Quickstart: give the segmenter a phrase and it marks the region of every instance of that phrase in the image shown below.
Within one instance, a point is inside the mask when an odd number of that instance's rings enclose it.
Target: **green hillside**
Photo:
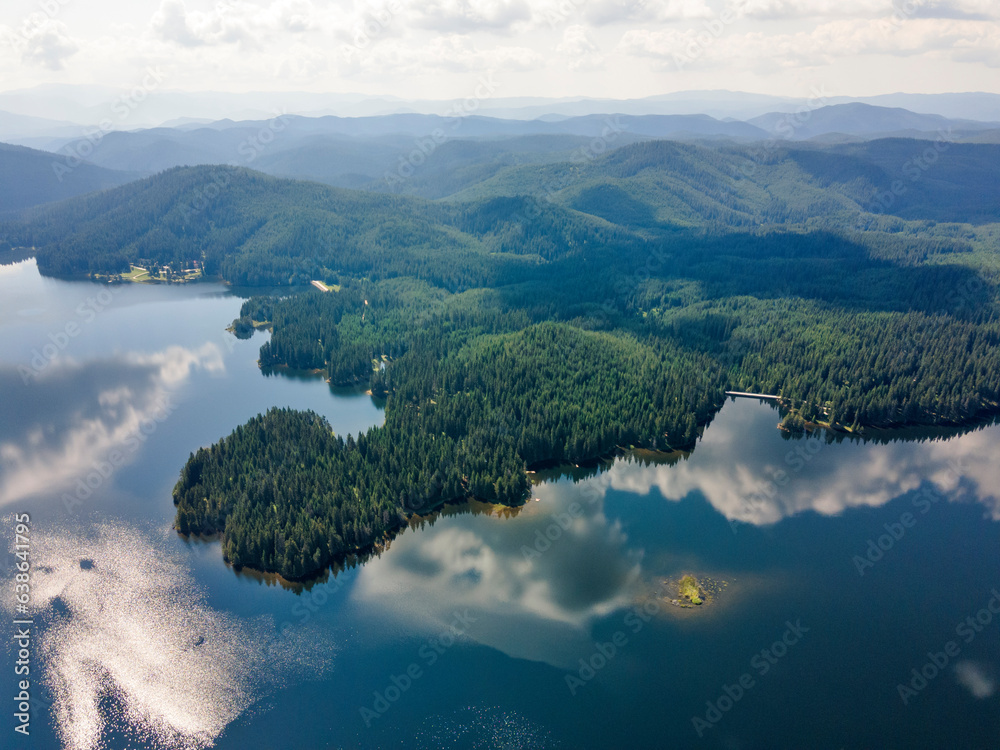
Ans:
[[[173,493],[181,532],[221,532],[228,560],[299,579],[394,534],[411,514],[466,496],[515,505],[527,496],[526,467],[590,460],[632,447],[690,450],[731,389],[779,395],[790,431],[825,425],[844,431],[909,424],[967,424],[1000,412],[1000,223],[970,196],[992,190],[987,177],[1000,163],[993,147],[975,146],[966,170],[945,169],[934,177],[949,184],[947,198],[928,206],[918,184],[898,194],[901,217],[863,209],[882,181],[895,176],[890,143],[759,152],[661,142],[625,146],[599,159],[505,167],[464,193],[467,200],[436,201],[339,189],[227,167],[179,168],[124,187],[32,211],[26,221],[4,225],[1,240],[34,248],[46,273],[108,273],[133,262],[184,263],[201,259],[207,273],[241,285],[301,284],[315,278],[338,284],[338,292],[247,299],[233,329],[244,337],[266,320],[273,332],[260,349],[260,365],[321,370],[334,384],[363,384],[386,399],[385,424],[359,436],[338,436],[315,414],[280,410],[258,416],[216,445],[193,453]]]
[[[604,243],[620,233],[584,216],[569,220],[566,211],[554,206],[540,206],[540,221],[546,223],[546,232],[557,225],[567,228],[562,237],[569,244],[505,244],[495,220],[481,218],[477,206],[457,208],[412,198],[339,189],[311,183],[278,179],[245,169],[220,167],[179,168],[100,194],[84,196],[30,215],[26,222],[7,225],[5,234],[13,244],[36,248],[40,269],[49,274],[122,273],[133,263],[188,267],[192,261],[203,261],[207,273],[241,285],[287,285],[342,274],[382,277],[411,275],[451,289],[486,284],[531,262],[532,253],[568,254],[587,236]]]
[[[888,214],[907,219],[977,223],[993,223],[1000,200],[1000,185],[995,178],[995,165],[1000,162],[1000,147],[983,144],[960,144],[902,139],[887,139],[860,144],[826,147],[803,145],[791,147],[768,143],[745,146],[711,146],[658,141],[627,145],[601,158],[583,162],[511,167],[450,197],[458,202],[496,195],[534,195],[620,223],[638,226],[701,225],[708,223],[742,228],[779,223],[809,224],[840,228],[860,213]]]

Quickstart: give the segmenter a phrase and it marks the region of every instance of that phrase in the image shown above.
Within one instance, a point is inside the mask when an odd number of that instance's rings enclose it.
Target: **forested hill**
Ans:
[[[35,247],[40,270],[53,274],[112,274],[128,271],[130,263],[189,267],[192,261],[203,261],[206,272],[242,286],[300,284],[335,274],[383,277],[404,275],[422,278],[449,289],[493,284],[542,258],[566,257],[586,247],[607,246],[630,240],[626,232],[589,217],[531,198],[452,206],[414,198],[362,192],[275,178],[243,168],[216,166],[176,169],[102,193],[82,197],[30,213],[26,221],[9,224],[0,231],[15,246]],[[532,216],[530,222],[510,223],[513,211]]]
[[[274,332],[260,350],[261,365],[322,370],[333,383],[363,383],[387,399],[385,424],[358,438],[335,437],[316,415],[286,411],[261,415],[213,447],[193,454],[175,490],[178,528],[185,532],[221,531],[228,560],[299,578],[395,533],[409,515],[467,495],[511,504],[525,497],[524,468],[542,462],[578,462],[631,446],[691,449],[730,389],[778,394],[786,411],[785,428],[796,432],[819,422],[858,433],[868,426],[963,424],[998,412],[1000,401],[1000,260],[997,226],[938,225],[865,214],[839,232],[805,226],[709,232],[674,228],[615,229],[579,212],[553,210],[535,199],[516,196],[450,206],[441,214],[451,227],[482,244],[534,262],[486,284],[457,293],[411,275],[375,279],[339,274],[340,291],[248,300],[234,326],[239,335],[251,335],[254,322],[269,321]],[[610,220],[625,214],[598,200]],[[456,266],[475,256],[454,255]],[[533,256],[514,255],[531,244]]]
[[[537,462],[581,461],[634,445],[656,449],[691,448],[729,389],[779,394],[788,412],[787,429],[802,430],[806,420],[857,431],[868,425],[965,423],[997,412],[1000,395],[1000,324],[997,312],[996,256],[981,252],[932,254],[921,262],[905,256],[897,263],[870,257],[865,248],[834,236],[776,235],[762,237],[678,238],[672,251],[626,248],[605,262],[540,265],[529,280],[454,294],[409,277],[373,281],[341,277],[340,291],[247,300],[234,327],[245,336],[254,321],[270,321],[274,333],[259,351],[262,365],[322,369],[334,383],[364,383],[387,398],[385,424],[358,438],[331,435],[330,426],[311,413],[275,411],[259,416],[216,445],[193,453],[173,493],[181,532],[222,532],[224,553],[231,562],[302,578],[394,534],[411,515],[466,496],[514,504],[526,497],[525,468]],[[995,264],[978,272],[956,260]]]
[[[0,240],[36,248],[40,269],[53,274],[120,273],[132,263],[190,267],[191,260],[203,261],[207,272],[243,286],[295,284],[334,274],[419,277],[453,290],[502,283],[533,262],[555,260],[588,251],[612,252],[623,243],[668,242],[677,228],[749,231],[778,226],[840,233],[860,227],[895,233],[894,243],[905,232],[912,247],[942,234],[937,230],[920,237],[900,219],[983,224],[994,220],[1000,201],[1000,146],[890,140],[832,147],[775,148],[770,145],[707,147],[663,141],[632,144],[595,158],[488,170],[489,175],[448,202],[334,188],[312,183],[275,178],[242,168],[214,166],[175,169],[102,193],[31,211],[26,222],[0,227]]]
[[[979,223],[996,222],[996,209],[1000,204],[1000,182],[996,178],[1000,146],[903,139],[886,139],[859,144],[830,146],[799,144],[791,148],[778,142],[710,147],[669,141],[652,141],[624,146],[598,158],[554,164],[511,167],[450,197],[454,201],[499,195],[541,195],[565,206],[600,216],[614,223],[642,227],[676,224],[691,226],[710,224],[747,228],[765,224],[810,224],[838,228],[850,223],[859,213],[886,214],[908,219]]]
[[[203,261],[207,275],[218,275],[236,284],[257,285],[308,283],[325,262],[361,274],[382,270],[388,264],[406,268],[408,255],[423,249],[449,256],[473,252],[469,239],[447,233],[437,219],[443,213],[438,207],[391,196],[346,191],[310,183],[283,180],[240,168],[218,166],[179,168],[99,194],[86,196],[32,214],[26,223],[11,229],[17,244],[36,247],[39,268],[48,274],[127,272],[130,262],[189,267],[192,260]],[[424,263],[420,272],[433,276],[432,264]]]
[[[243,337],[265,322],[273,332],[260,349],[260,365],[322,370],[334,384],[363,384],[386,398],[386,423],[361,436],[335,436],[315,414],[276,410],[252,420],[221,442],[192,454],[173,493],[181,532],[221,532],[227,559],[299,578],[393,534],[411,514],[466,495],[512,504],[525,498],[527,466],[552,461],[582,461],[634,446],[662,449],[692,448],[730,389],[778,394],[789,431],[824,425],[843,431],[904,424],[964,424],[1000,413],[1000,223],[987,204],[998,188],[986,178],[1000,166],[997,149],[949,147],[939,152],[943,167],[896,186],[894,203],[880,208],[877,191],[906,173],[906,163],[889,157],[934,147],[917,143],[784,149],[707,148],[666,142],[629,145],[595,159],[506,168],[485,180],[462,201],[436,201],[331,188],[230,167],[179,168],[123,187],[32,211],[28,221],[4,226],[0,239],[35,248],[41,269],[51,273],[110,273],[134,263],[204,263],[207,271],[234,283],[260,285],[330,281],[336,291],[253,298],[244,304],[233,330]],[[945,224],[938,216],[969,219]]]

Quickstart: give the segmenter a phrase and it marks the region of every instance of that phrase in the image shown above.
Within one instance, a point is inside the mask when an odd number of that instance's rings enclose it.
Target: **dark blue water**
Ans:
[[[255,362],[263,334],[241,343],[224,332],[242,301],[221,286],[125,287],[105,306],[95,298],[105,287],[41,279],[31,262],[0,268],[0,502],[3,514],[30,512],[34,550],[33,608],[37,617],[35,707],[28,747],[453,748],[1000,748],[1000,613],[1000,518],[998,429],[894,435],[866,443],[781,436],[776,411],[754,400],[728,403],[690,456],[620,459],[599,470],[540,474],[532,500],[520,510],[471,503],[418,521],[382,552],[304,588],[227,567],[215,541],[185,541],[173,533],[170,490],[187,455],[272,405],[311,408],[327,416],[338,432],[354,432],[381,421],[381,412],[364,393],[335,393],[320,380],[262,375]],[[719,592],[701,609],[680,609],[663,599],[663,582],[686,572],[719,583]],[[12,690],[12,654],[7,651],[2,687]],[[70,321],[80,329],[58,347]]]

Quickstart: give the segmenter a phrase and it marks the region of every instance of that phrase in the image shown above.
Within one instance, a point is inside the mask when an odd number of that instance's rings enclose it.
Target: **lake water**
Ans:
[[[539,474],[531,501],[514,511],[471,502],[414,522],[386,551],[308,586],[293,587],[223,564],[218,542],[181,539],[172,530],[172,487],[187,455],[273,405],[312,409],[326,416],[338,432],[356,432],[382,421],[380,408],[361,392],[334,392],[320,379],[262,375],[255,362],[265,333],[239,342],[224,331],[242,302],[222,285],[109,287],[41,278],[32,260],[0,267],[0,505],[6,537],[13,539],[13,513],[31,513],[32,576],[32,736],[3,746],[91,748],[157,747],[280,748],[997,748],[1000,738],[1000,428],[892,434],[867,442],[782,436],[772,407],[750,400],[728,402],[690,455],[624,457],[601,467]],[[713,583],[719,592],[704,606],[685,610],[666,602],[663,582],[687,572]],[[5,638],[3,695],[15,696],[13,649]],[[3,569],[5,617],[12,618],[13,557]],[[7,710],[2,731],[9,737],[15,723]]]

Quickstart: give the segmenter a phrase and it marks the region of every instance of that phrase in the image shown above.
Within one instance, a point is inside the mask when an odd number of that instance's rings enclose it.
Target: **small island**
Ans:
[[[678,590],[679,596],[685,599],[694,605],[700,605],[704,602],[701,596],[701,591],[695,578],[691,575],[684,575],[679,582]]]
[[[668,603],[676,607],[690,609],[709,606],[714,603],[716,596],[722,592],[728,585],[727,581],[719,580],[706,576],[697,577],[690,573],[684,573],[679,578],[669,579],[663,579],[660,596]]]

